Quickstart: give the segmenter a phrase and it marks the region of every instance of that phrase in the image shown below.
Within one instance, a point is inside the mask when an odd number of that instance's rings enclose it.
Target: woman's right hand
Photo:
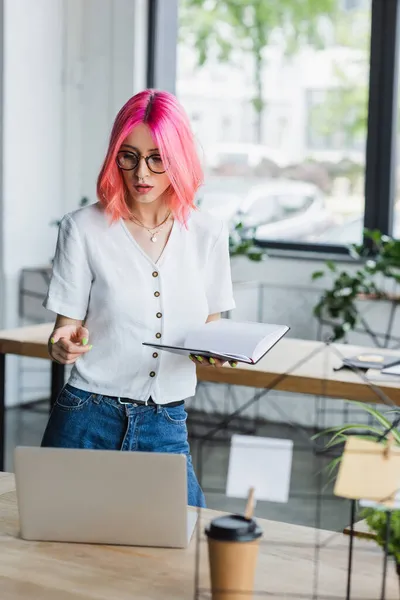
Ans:
[[[55,361],[62,364],[67,365],[75,363],[80,356],[90,351],[92,346],[88,345],[89,335],[89,331],[81,325],[65,325],[55,328],[49,340],[48,348],[51,358]]]

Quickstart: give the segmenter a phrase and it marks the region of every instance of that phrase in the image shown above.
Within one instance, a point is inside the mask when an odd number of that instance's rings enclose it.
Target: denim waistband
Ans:
[[[146,401],[133,399],[124,397],[111,396],[104,394],[91,393],[91,392],[82,390],[79,388],[77,388],[69,383],[66,383],[64,387],[68,390],[73,394],[77,395],[83,399],[87,396],[100,397],[101,395],[104,399],[116,404],[122,405],[145,406],[155,406],[153,407],[162,406],[175,407],[179,406],[184,405],[185,401],[184,400],[163,404],[155,403],[151,397]]]
[[[122,404],[132,404],[140,406],[150,405],[151,406],[159,406],[159,404],[155,403],[151,396],[148,401],[133,400],[129,398],[117,397],[108,396],[108,397]],[[161,406],[175,407],[180,406],[184,404],[184,400],[173,402]]]

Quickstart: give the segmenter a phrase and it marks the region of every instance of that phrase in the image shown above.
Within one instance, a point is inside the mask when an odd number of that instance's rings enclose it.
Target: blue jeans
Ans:
[[[160,452],[185,454],[187,458],[188,505],[205,507],[205,499],[194,472],[188,441],[186,422],[187,414],[183,404],[175,407],[147,405],[121,404],[117,399],[81,390],[67,384],[60,394],[52,410],[42,441],[42,446],[49,447],[100,449],[130,451]]]

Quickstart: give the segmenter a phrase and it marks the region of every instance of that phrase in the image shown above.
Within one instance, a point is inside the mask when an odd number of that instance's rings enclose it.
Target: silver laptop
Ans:
[[[21,533],[23,539],[53,541],[186,548],[190,541],[197,521],[197,510],[187,507],[187,487],[186,456],[177,454],[26,447],[16,447],[15,452],[15,473]]]

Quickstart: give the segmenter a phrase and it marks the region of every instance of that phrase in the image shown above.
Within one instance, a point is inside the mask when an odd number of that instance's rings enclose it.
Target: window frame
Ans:
[[[371,27],[367,133],[365,161],[365,188],[364,229],[379,229],[382,233],[391,235],[393,230],[393,212],[396,189],[397,125],[398,72],[400,0],[371,0]],[[179,0],[148,0],[148,58],[147,81],[148,87],[161,87],[174,93],[176,81],[176,61],[178,37],[178,10]],[[349,255],[348,246],[331,244],[282,241],[266,241],[256,240],[258,246],[288,252],[291,256],[297,252],[337,255]],[[171,59],[174,55],[175,59],[171,66]]]

